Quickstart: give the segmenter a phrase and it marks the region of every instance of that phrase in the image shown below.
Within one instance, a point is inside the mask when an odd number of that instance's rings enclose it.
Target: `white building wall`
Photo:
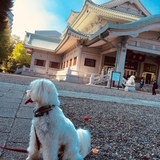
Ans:
[[[82,48],[81,58],[80,67],[80,71],[82,72],[86,72],[92,74],[96,74],[96,76],[99,72],[100,73],[99,67],[100,65],[100,58],[101,58],[100,54],[100,50],[95,48],[89,48],[83,47],[85,48]],[[96,60],[96,62],[95,67],[86,66],[84,65],[85,59],[86,58]]]
[[[71,58],[72,60],[72,64],[73,62],[74,57],[77,57],[77,64],[74,66],[70,66],[70,68],[72,70],[77,70],[79,72],[83,72],[92,74],[96,74],[96,76],[99,72],[100,74],[100,51],[101,50],[97,49],[82,47],[81,45],[77,47],[76,48],[69,52],[64,56],[63,57],[63,63],[68,61],[68,64]],[[85,59],[85,58],[92,59],[96,60],[96,64],[95,67],[86,66],[84,65]],[[64,68],[68,68],[69,66],[67,67]]]
[[[100,55],[93,54],[89,53],[82,53],[81,57],[80,70],[80,71],[89,73],[93,74],[97,74],[99,72],[100,60]],[[95,67],[84,66],[85,58],[88,58],[96,60],[96,64]]]
[[[57,62],[61,64],[62,60],[62,57],[60,55],[56,55],[46,52],[35,51],[32,56],[31,64],[31,68],[34,72],[44,74],[50,74],[55,75],[57,70],[58,70],[60,69],[50,68],[49,65],[50,61]],[[41,60],[47,61],[45,62],[45,66],[39,66],[35,65],[35,61],[36,59]]]
[[[77,65],[73,66],[73,61],[75,57],[78,57],[78,51],[77,53],[78,49],[77,47],[75,48],[64,55],[63,58],[62,63],[64,64],[65,61],[65,68],[67,68],[70,66],[68,65],[68,67],[66,67],[66,64],[68,60],[68,64],[70,63],[70,59],[72,59],[72,66],[71,64],[70,69],[75,70],[77,69]]]

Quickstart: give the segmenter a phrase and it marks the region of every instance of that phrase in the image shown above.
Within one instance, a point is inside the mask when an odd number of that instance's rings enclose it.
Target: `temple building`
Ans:
[[[25,47],[28,53],[32,55],[31,65],[29,71],[30,74],[39,74],[53,76],[59,80],[63,80],[82,83],[88,83],[90,77],[100,75],[103,69],[103,74],[107,73],[110,68],[117,72],[121,72],[121,84],[124,77],[126,80],[128,76],[135,75],[137,82],[143,76],[146,84],[151,84],[153,80],[157,80],[160,84],[160,71],[159,67],[160,61],[160,15],[151,15],[139,0],[111,0],[111,1],[100,5],[96,4],[90,0],[85,0],[84,4],[80,12],[76,12],[72,11],[67,21],[68,25],[63,35],[55,31],[48,35],[41,32],[30,33],[26,32],[25,41]]]

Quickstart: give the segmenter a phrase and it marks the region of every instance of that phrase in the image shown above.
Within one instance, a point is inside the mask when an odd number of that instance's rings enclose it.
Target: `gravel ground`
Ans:
[[[61,106],[66,116],[70,118],[76,127],[86,128],[90,130],[92,137],[92,149],[96,147],[99,151],[96,155],[92,151],[86,158],[86,160],[148,160],[156,160],[160,159],[160,116],[160,108],[155,108],[140,106],[120,104],[112,102],[101,102],[92,100],[80,99],[67,98],[61,97],[62,106]],[[89,117],[88,121],[83,120],[85,116]]]
[[[91,133],[92,139],[92,145],[91,149],[97,149],[99,153],[93,153],[92,150],[85,160],[160,160],[160,107],[149,107],[141,105],[142,104],[136,105],[119,103],[111,102],[106,102],[91,100],[76,98],[71,98],[67,97],[60,97],[61,102],[61,106],[66,116],[70,118],[76,127],[76,128],[80,128],[79,127],[88,129]],[[59,91],[60,90],[67,90],[90,93],[115,96],[118,97],[140,99],[160,102],[160,95],[152,96],[151,93],[141,92],[126,92],[121,90],[104,88],[105,87],[96,87],[70,83],[54,81]],[[35,77],[26,77],[14,75],[7,75],[0,74],[0,81],[10,83],[16,83],[24,85],[28,85],[30,81],[37,78]],[[85,116],[89,117],[88,121],[83,120]]]

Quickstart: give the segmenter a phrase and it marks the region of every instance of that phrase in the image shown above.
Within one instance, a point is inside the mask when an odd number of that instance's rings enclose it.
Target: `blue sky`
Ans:
[[[82,8],[85,1],[86,0],[15,0],[13,9],[14,19],[13,25],[12,34],[16,34],[18,36],[23,40],[25,35],[25,31],[29,32],[34,33],[35,30],[56,30],[62,33],[65,29],[67,26],[67,19],[69,18],[71,11],[74,11],[79,12]],[[141,0],[142,3],[151,14],[160,14],[160,0],[152,0],[154,1],[148,0]],[[101,4],[110,1],[108,0],[91,0],[97,4]]]

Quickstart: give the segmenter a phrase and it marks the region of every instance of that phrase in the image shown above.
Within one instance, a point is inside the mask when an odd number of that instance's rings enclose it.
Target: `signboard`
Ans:
[[[120,80],[121,75],[120,72],[114,72],[113,70],[112,75],[112,81],[114,81],[119,82]]]

